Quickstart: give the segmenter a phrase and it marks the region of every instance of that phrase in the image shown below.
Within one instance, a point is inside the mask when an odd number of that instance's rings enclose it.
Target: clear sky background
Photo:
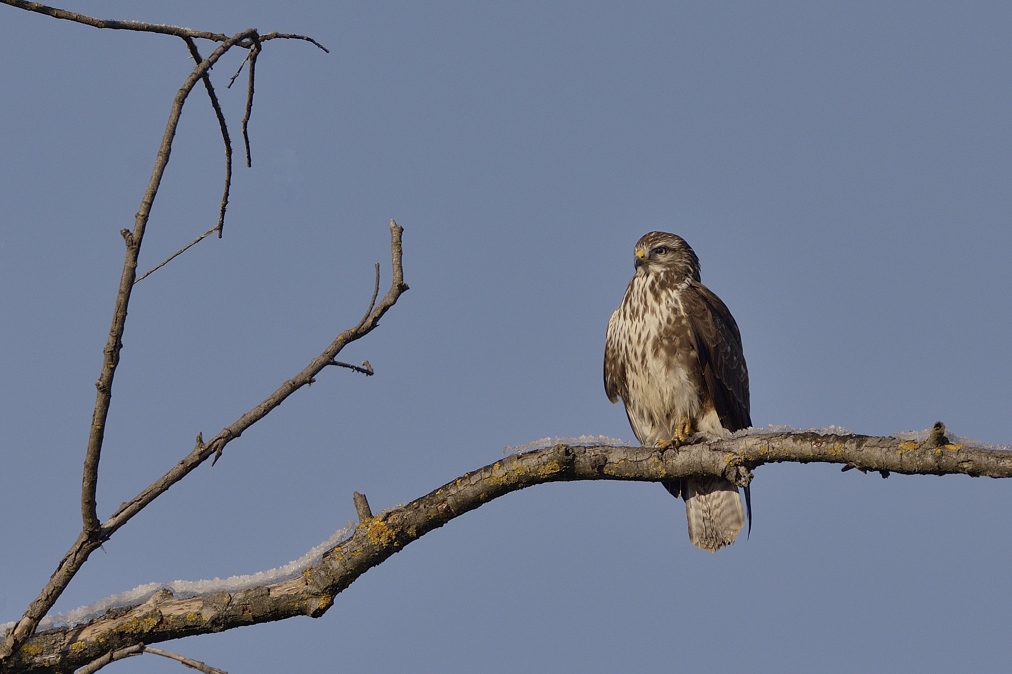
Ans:
[[[376,260],[389,283],[388,219],[404,225],[407,293],[371,336],[344,351],[346,361],[371,361],[376,377],[332,369],[153,505],[96,553],[56,606],[65,611],[142,583],[251,573],[293,560],[354,518],[352,490],[365,492],[376,511],[406,502],[501,456],[503,448],[544,437],[599,434],[633,440],[621,406],[608,403],[600,380],[605,326],[633,271],[633,243],[654,228],[682,234],[701,257],[703,281],[727,303],[740,326],[751,377],[753,422],[891,435],[944,421],[953,433],[989,442],[1012,443],[1012,301],[1012,3],[954,3],[214,2],[76,2],[69,10],[233,33],[248,27],[308,33],[332,49],[328,55],[303,42],[268,43],[258,63],[250,171],[238,163],[223,241],[210,238],[136,287],[99,477],[99,513],[104,517],[188,453],[199,430],[208,438],[259,401],[359,319],[368,302]],[[1006,667],[1012,615],[1012,484],[984,479],[863,475],[827,466],[780,465],[756,470],[752,537],[712,556],[688,544],[684,508],[656,484],[598,482],[548,485],[508,495],[426,536],[352,584],[327,614],[174,642],[166,647],[235,673],[281,671],[992,671]],[[100,363],[123,257],[120,228],[131,227],[173,97],[192,65],[180,39],[93,29],[0,6],[0,539],[0,622],[18,618],[79,531],[80,473]],[[188,102],[139,265],[145,271],[215,223],[224,156],[214,115],[199,88]],[[237,50],[212,71],[235,139],[246,88],[224,89],[242,56]],[[179,672],[179,665],[147,655],[108,667],[111,672]]]

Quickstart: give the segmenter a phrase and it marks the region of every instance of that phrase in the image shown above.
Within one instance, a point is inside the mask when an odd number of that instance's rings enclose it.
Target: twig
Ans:
[[[226,121],[208,74],[206,72],[202,78],[213,108],[217,118],[223,139],[226,163],[223,195],[220,204],[219,218],[217,226],[218,238],[222,238],[225,214],[229,198],[232,173],[232,149]],[[189,36],[184,39],[194,61],[199,64],[202,60],[195,42]]]
[[[359,324],[362,325],[368,318],[374,309],[376,300],[378,296],[380,281],[380,265],[377,261],[375,264],[375,275],[374,288],[368,308]]]
[[[335,360],[328,364],[330,365],[342,367],[370,376],[374,375],[374,371],[368,360],[362,362],[362,366],[356,366],[348,363],[337,361]]]
[[[249,65],[248,74],[248,84],[247,97],[245,111],[241,124],[242,132],[244,143],[247,169],[251,167],[251,158],[250,145],[248,131],[248,124],[251,114],[253,102],[255,83],[255,73],[256,61],[261,49],[261,44],[259,40],[259,36],[254,36],[253,40],[253,44],[248,53],[248,61]]]
[[[152,647],[146,647],[145,652],[175,660],[188,667],[209,674],[229,674],[225,671],[208,665],[204,663],[175,653]]]
[[[260,41],[263,42],[275,39],[286,39],[306,41],[314,45],[326,53],[331,53],[328,49],[316,40],[309,36],[299,34],[272,32],[260,37]]]
[[[227,87],[230,90],[235,81],[241,73],[247,61],[248,61],[250,52],[248,50],[246,55],[243,59],[238,68],[231,78]]]
[[[184,27],[133,21],[99,19],[70,11],[24,0],[0,0],[0,3],[29,11],[102,29],[113,29],[146,32],[222,42],[228,40],[228,36],[223,33],[193,30]],[[259,38],[261,42],[277,39],[299,40],[309,42],[325,52],[330,53],[328,49],[310,36],[289,33],[271,32]],[[249,49],[251,43],[244,40],[236,44]]]
[[[311,37],[304,35],[285,33],[272,32],[259,37],[259,42],[263,42],[275,39],[289,39],[306,41],[311,43],[326,53],[331,53],[328,49]],[[230,89],[241,73],[246,63],[250,59],[251,49],[244,58],[226,86]]]
[[[141,655],[146,649],[145,644],[137,644],[114,651],[111,651],[92,661],[86,665],[76,670],[75,674],[93,674],[107,665],[115,661],[123,659],[128,657]]]
[[[209,674],[229,674],[225,671],[208,665],[204,663],[178,654],[142,644],[135,645],[109,652],[76,670],[75,674],[93,674],[107,665],[118,660],[147,653],[178,661],[185,666]]]
[[[190,248],[219,229],[221,223],[217,224],[202,234],[182,248],[171,255],[166,259],[136,279],[134,284],[138,283],[146,278],[159,269],[163,267]]]
[[[198,31],[181,27],[132,21],[112,20],[99,19],[69,11],[33,2],[28,2],[21,0],[0,0],[2,3],[29,11],[44,14],[59,19],[67,20],[103,29],[114,29],[158,33],[181,37],[200,38],[220,42],[225,42],[229,38],[225,34],[205,31]]]

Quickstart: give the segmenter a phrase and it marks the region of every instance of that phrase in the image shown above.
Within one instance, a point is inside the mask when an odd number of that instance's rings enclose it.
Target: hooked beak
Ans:
[[[647,262],[647,256],[645,251],[641,250],[636,250],[635,253],[634,268],[638,269]]]

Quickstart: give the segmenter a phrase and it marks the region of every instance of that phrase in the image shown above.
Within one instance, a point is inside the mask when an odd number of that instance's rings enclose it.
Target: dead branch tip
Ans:
[[[365,495],[356,491],[353,494],[353,500],[360,523],[364,522],[372,518],[373,516],[370,506]]]

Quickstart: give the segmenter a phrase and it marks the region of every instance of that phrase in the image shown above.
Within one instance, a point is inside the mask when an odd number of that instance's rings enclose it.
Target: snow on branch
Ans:
[[[85,665],[110,651],[303,615],[318,617],[324,614],[339,594],[366,571],[378,565],[415,540],[455,518],[505,494],[548,482],[587,480],[655,481],[701,475],[718,475],[744,486],[752,480],[752,469],[770,463],[830,463],[867,472],[916,474],[1012,477],[1012,451],[979,447],[952,441],[939,423],[920,439],[809,432],[753,432],[718,441],[665,449],[604,445],[556,445],[509,456],[463,476],[410,503],[359,522],[352,535],[331,548],[292,579],[233,590],[219,588],[194,597],[179,597],[165,587],[142,603],[110,610],[79,626],[57,628],[35,634],[26,641],[9,665],[11,673],[64,671]]]
[[[319,562],[323,555],[349,536],[355,527],[354,521],[335,532],[323,542],[312,548],[300,558],[278,567],[249,574],[202,580],[176,580],[164,583],[155,582],[143,584],[129,590],[106,597],[90,604],[68,611],[48,615],[39,622],[38,630],[46,630],[56,627],[72,627],[89,622],[113,609],[138,605],[148,600],[159,591],[168,590],[177,598],[186,598],[205,595],[215,592],[235,592],[254,587],[274,584],[294,578],[308,567]],[[0,636],[5,635],[17,622],[0,623]]]

